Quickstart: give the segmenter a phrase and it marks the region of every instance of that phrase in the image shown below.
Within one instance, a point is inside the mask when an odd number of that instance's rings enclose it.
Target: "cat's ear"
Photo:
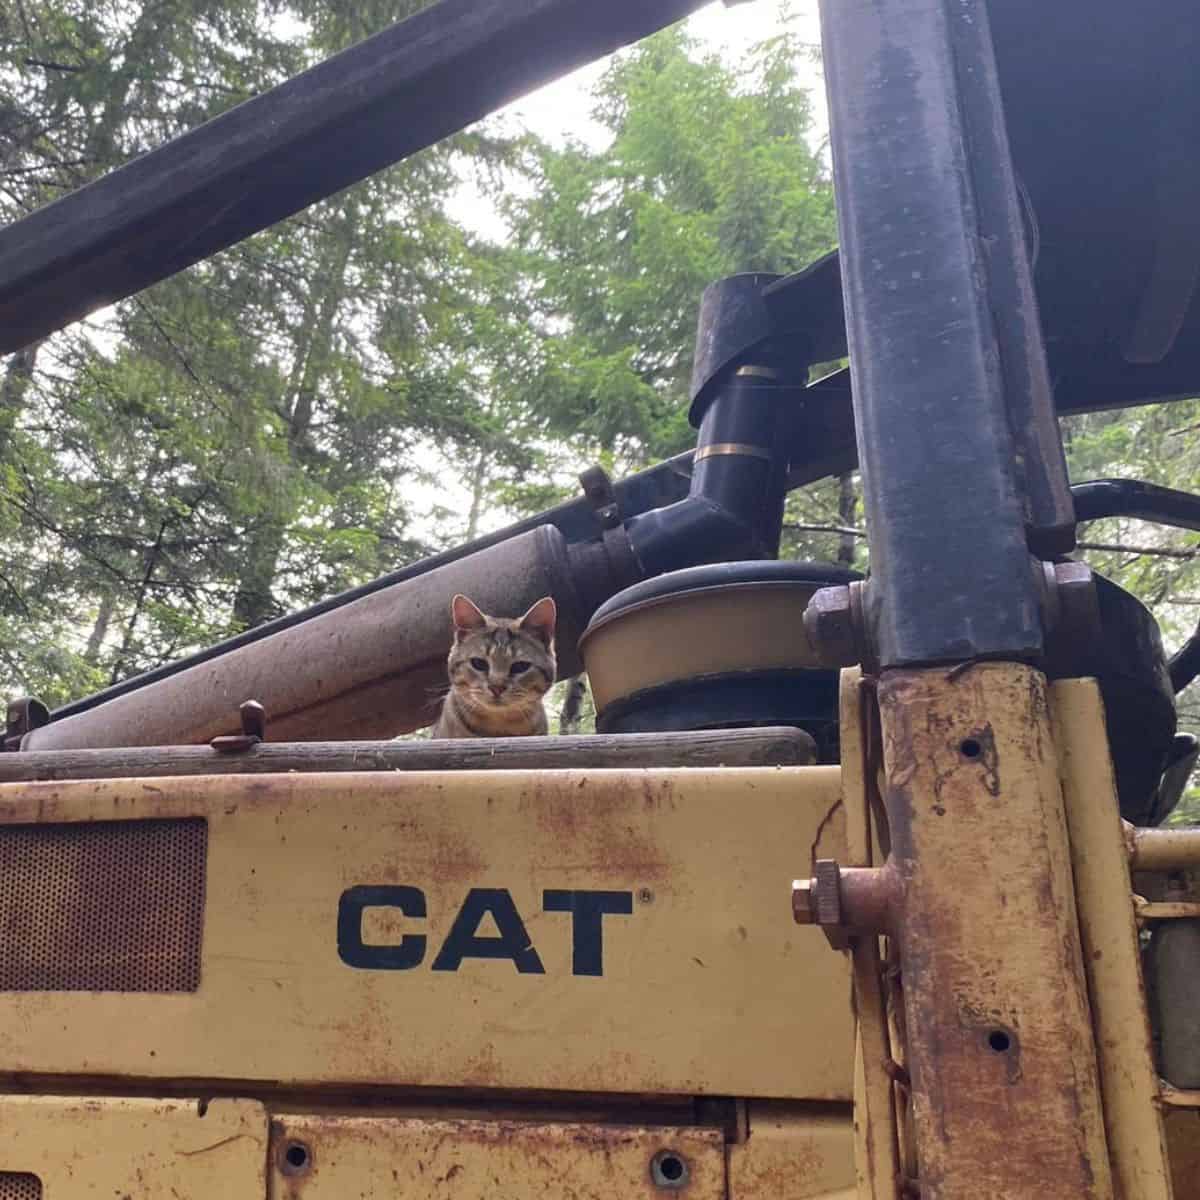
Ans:
[[[553,641],[556,619],[556,606],[553,598],[548,596],[541,599],[531,606],[518,622],[519,628],[531,634],[549,647]]]
[[[487,618],[474,603],[462,594],[456,594],[453,598],[451,607],[452,617],[455,628],[456,640],[460,640],[469,634],[484,629],[487,624]]]

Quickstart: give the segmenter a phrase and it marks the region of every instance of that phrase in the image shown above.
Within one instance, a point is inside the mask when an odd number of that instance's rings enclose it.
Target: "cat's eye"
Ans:
[[[470,664],[476,671],[485,672],[488,670],[488,664],[485,659],[477,657],[470,658]]]
[[[527,671],[532,665],[529,661],[515,661],[510,668],[510,675],[519,675]]]

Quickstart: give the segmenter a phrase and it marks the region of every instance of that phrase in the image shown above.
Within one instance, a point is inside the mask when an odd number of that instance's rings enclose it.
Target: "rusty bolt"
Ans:
[[[849,933],[844,927],[841,892],[841,868],[835,860],[818,860],[814,867],[814,876],[810,879],[794,880],[792,895],[793,918],[799,924],[816,924],[821,926],[833,949],[843,950],[849,947]]]
[[[804,626],[809,642],[821,666],[842,667],[851,666],[861,661],[860,640],[857,635],[854,608],[849,587],[841,585],[821,588],[811,598],[804,612]]]
[[[840,881],[841,869],[836,860],[817,860],[814,869],[814,892],[816,919],[817,923],[825,927],[840,927],[843,923]]]
[[[242,730],[240,734],[219,736],[212,739],[209,745],[216,751],[229,754],[245,752],[262,742],[265,738],[266,713],[262,704],[253,700],[248,700],[239,705],[239,716]]]
[[[792,909],[795,922],[802,925],[814,924],[816,920],[814,886],[814,879],[798,879],[793,881],[792,888]]]
[[[240,705],[239,712],[243,734],[256,737],[260,740],[265,740],[266,713],[262,704],[254,700],[248,700]]]

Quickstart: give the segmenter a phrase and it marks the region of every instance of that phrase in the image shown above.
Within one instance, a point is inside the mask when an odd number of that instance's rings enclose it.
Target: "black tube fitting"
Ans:
[[[1184,529],[1200,530],[1200,496],[1138,480],[1126,479],[1105,479],[1084,482],[1071,487],[1077,523],[1081,523],[1114,516],[1135,518]]]
[[[726,381],[711,389],[700,414],[693,407],[693,420],[699,418],[700,427],[689,495],[682,501],[631,519],[627,526],[632,549],[645,575],[651,576],[693,565],[730,560],[774,558],[778,553],[786,488],[787,455],[782,425],[785,415],[785,398],[791,392],[776,369],[752,364],[734,368]]]

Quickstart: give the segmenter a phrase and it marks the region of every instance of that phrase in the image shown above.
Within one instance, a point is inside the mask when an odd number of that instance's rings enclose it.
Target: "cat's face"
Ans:
[[[550,596],[538,601],[519,619],[494,618],[483,613],[467,597],[456,595],[451,606],[456,635],[448,659],[450,684],[459,702],[472,711],[493,713],[506,709],[529,712],[537,706],[554,681],[556,665],[552,646],[556,615],[555,602]]]

